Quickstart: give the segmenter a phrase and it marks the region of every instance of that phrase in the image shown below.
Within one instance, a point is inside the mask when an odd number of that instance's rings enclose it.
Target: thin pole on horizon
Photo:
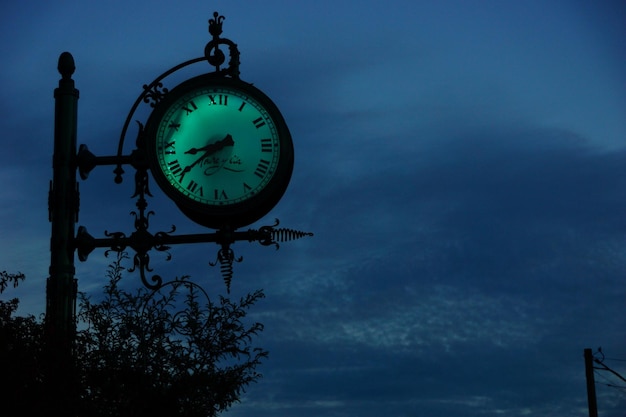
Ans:
[[[588,348],[584,349],[585,369],[586,377],[587,391],[589,414],[590,417],[598,417],[597,408],[597,404],[595,386],[593,359],[592,349]]]

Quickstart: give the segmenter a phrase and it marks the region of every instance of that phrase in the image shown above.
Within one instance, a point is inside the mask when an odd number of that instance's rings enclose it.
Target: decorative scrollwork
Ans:
[[[171,247],[163,243],[163,242],[170,234],[175,233],[176,229],[175,225],[172,225],[169,232],[165,232],[161,231],[156,233],[154,236],[154,249],[158,251],[166,252],[167,254],[166,260],[168,261],[171,260],[171,254],[168,252]]]
[[[270,226],[264,226],[259,229],[259,243],[264,246],[276,245],[276,250],[278,250],[280,246],[277,242],[284,242],[299,239],[308,236],[313,236],[314,234],[310,232],[304,232],[292,229],[284,228],[275,229],[275,227],[279,225],[279,220],[275,218],[275,223]]]
[[[218,12],[214,12],[213,19],[209,19],[209,32],[212,36],[212,40],[208,42],[205,48],[205,57],[209,64],[215,67],[215,72],[219,74],[235,78],[239,78],[239,52],[236,44],[230,40],[225,38],[220,38],[222,31],[222,25],[225,17],[218,14]],[[220,45],[227,45],[230,58],[227,69],[220,69],[226,58],[224,52],[220,49]]]
[[[144,103],[149,103],[151,107],[155,107],[163,98],[169,91],[168,89],[163,87],[163,82],[158,82],[150,85],[144,84],[143,87],[145,94],[143,98]]]
[[[126,235],[122,232],[109,232],[105,230],[104,233],[106,237],[113,238],[114,243],[110,246],[112,247],[104,252],[106,257],[111,251],[120,252],[124,251],[126,248],[126,244],[121,243],[126,240]]]
[[[158,289],[162,286],[163,282],[162,278],[158,275],[153,275],[151,278],[152,283],[148,282],[146,275],[146,271],[151,272],[154,270],[149,266],[150,258],[147,252],[139,253],[141,252],[136,252],[133,258],[133,267],[129,268],[128,271],[133,273],[138,267],[139,269],[140,277],[143,284],[148,288],[154,290]]]
[[[233,275],[233,262],[242,262],[244,257],[235,257],[234,252],[228,244],[224,244],[218,252],[216,262],[209,262],[210,266],[215,266],[219,263],[222,277],[226,286],[227,291],[230,295],[230,287]]]
[[[110,238],[107,242],[111,248],[104,252],[106,257],[111,251],[122,252],[129,246],[136,252],[133,258],[133,266],[127,270],[130,272],[139,271],[142,283],[149,289],[155,290],[161,287],[163,283],[163,279],[158,275],[154,275],[148,279],[146,272],[151,272],[149,251],[153,249],[167,254],[166,259],[167,261],[171,260],[171,254],[167,251],[171,248],[164,243],[171,233],[175,231],[174,225],[169,232],[159,232],[154,236],[148,231],[149,221],[149,217],[155,213],[151,211],[146,213],[145,210],[147,205],[142,192],[137,205],[139,208],[139,212],[133,211],[130,213],[134,218],[134,225],[136,230],[128,237],[122,232],[111,232],[105,231],[105,235]],[[79,230],[79,235],[77,237],[77,244],[82,250],[82,258],[86,259],[88,253],[94,245],[93,240],[85,230]]]
[[[149,225],[149,218],[150,216],[156,214],[152,211],[148,211],[144,216],[143,210],[142,209],[139,214],[135,211],[131,211],[130,214],[135,218],[134,222],[134,226],[137,231],[146,230],[148,230],[147,229]],[[150,238],[152,237],[151,235]]]

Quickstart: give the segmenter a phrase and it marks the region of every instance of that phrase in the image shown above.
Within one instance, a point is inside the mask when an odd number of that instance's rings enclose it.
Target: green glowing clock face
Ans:
[[[207,87],[194,90],[182,96],[170,106],[162,119],[157,132],[156,145],[158,163],[169,183],[188,198],[207,205],[229,205],[243,201],[259,193],[268,183],[277,169],[280,151],[280,144],[274,123],[266,110],[255,100],[234,89],[219,87]]]
[[[237,227],[253,222],[269,211],[278,201],[284,192],[289,181],[293,165],[293,149],[289,133],[282,117],[273,103],[259,90],[239,80],[197,77],[172,90],[157,107],[150,119],[146,130],[148,134],[148,153],[151,160],[151,169],[158,184],[193,220],[210,227],[218,227],[223,224]]]

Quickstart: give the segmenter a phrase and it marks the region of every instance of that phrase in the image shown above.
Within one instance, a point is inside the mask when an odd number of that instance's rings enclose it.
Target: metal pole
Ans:
[[[55,106],[55,114],[53,172],[49,198],[49,219],[52,225],[50,246],[51,252],[51,260],[46,291],[46,330],[47,374],[50,414],[57,416],[70,416],[75,414],[73,410],[75,389],[74,376],[73,346],[75,334],[75,305],[76,295],[74,257],[74,230],[78,209],[78,195],[76,177],[76,137],[78,92],[71,77],[76,67],[71,53],[65,52],[59,56],[58,70],[62,77],[59,81],[59,87],[54,90]]]
[[[593,359],[592,349],[588,348],[584,349],[585,369],[586,376],[587,392],[589,412],[589,417],[598,417],[594,374]]]

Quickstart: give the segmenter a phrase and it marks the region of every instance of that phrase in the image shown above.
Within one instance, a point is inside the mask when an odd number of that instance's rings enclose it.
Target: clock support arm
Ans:
[[[122,165],[130,165],[139,171],[146,171],[148,168],[148,164],[145,149],[143,145],[143,125],[138,122],[139,128],[137,139],[137,145],[136,149],[132,151],[130,155],[123,155],[119,153],[113,156],[97,156],[91,152],[85,144],[80,144],[76,157],[76,161],[77,169],[82,180],[86,180],[91,172],[96,166],[105,165],[116,165],[116,169],[112,172],[116,173],[115,181],[118,184],[122,182],[122,175],[124,172]]]
[[[171,235],[176,229],[173,226],[171,232],[159,232],[153,235],[143,228],[139,228],[129,236],[121,232],[110,233],[105,231],[106,238],[95,238],[88,233],[86,227],[80,226],[74,242],[79,260],[84,262],[95,248],[108,248],[107,252],[111,251],[122,252],[129,248],[135,251],[133,270],[138,267],[144,285],[151,289],[159,289],[164,282],[160,276],[154,274],[149,283],[146,277],[145,271],[151,272],[148,252],[152,249],[163,252],[167,252],[171,245],[178,244],[207,243],[216,243],[220,245],[216,261],[209,264],[214,266],[219,263],[223,278],[229,292],[232,275],[232,262],[242,262],[243,257],[236,257],[230,245],[238,241],[258,242],[264,246],[274,245],[278,249],[279,243],[314,235],[312,233],[283,228],[276,228],[279,223],[277,219],[273,225],[242,231],[220,229],[211,233]],[[172,258],[168,252],[167,261]]]

